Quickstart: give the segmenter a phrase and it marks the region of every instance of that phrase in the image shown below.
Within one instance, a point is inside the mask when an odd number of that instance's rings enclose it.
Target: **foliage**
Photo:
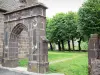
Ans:
[[[66,32],[65,31],[64,17],[66,15],[63,13],[59,13],[55,15],[52,19],[52,26],[53,30],[52,35],[52,39],[56,42],[58,42],[58,39],[60,41],[65,39]]]
[[[47,18],[46,25],[46,33],[47,39],[51,42],[53,42],[52,35],[52,33],[54,29],[52,25],[52,19],[51,18]]]
[[[88,50],[88,42],[83,42],[83,40],[81,44],[82,50]]]
[[[78,25],[80,32],[83,34],[81,35],[85,35],[89,37],[91,33],[92,34],[96,33],[99,34],[100,32],[100,0],[87,0],[82,6],[79,10],[78,14],[79,16],[79,27]]]
[[[79,38],[78,39],[80,38],[80,34],[77,30],[77,25],[78,27],[77,23],[78,25],[78,17],[77,13],[73,12],[70,12],[66,13],[59,13],[54,16],[54,17],[49,19],[48,17],[47,20],[47,24],[46,22],[47,26],[46,30],[47,32],[47,38],[48,38],[50,42],[58,43],[59,50],[60,52],[60,41],[62,45],[62,49],[64,50],[64,42],[67,41],[68,41],[68,48],[70,51],[70,41],[68,40],[72,40],[73,48],[74,51],[74,42],[75,38]]]
[[[68,12],[67,14],[66,12],[65,21],[65,28],[66,34],[66,38],[71,39],[72,37],[75,38],[77,34],[77,13],[72,12]]]
[[[64,40],[66,40],[70,38],[75,37],[77,33],[76,34],[77,26],[77,13],[71,12],[65,14],[63,13],[59,13],[55,15],[52,19],[47,19],[47,30],[46,28],[47,32],[47,38],[51,40],[51,39],[56,42],[59,40],[59,41]]]

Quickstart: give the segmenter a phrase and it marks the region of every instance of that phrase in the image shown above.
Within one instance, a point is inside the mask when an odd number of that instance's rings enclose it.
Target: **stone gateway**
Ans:
[[[48,59],[48,42],[46,38],[46,30],[45,32],[46,26],[46,9],[48,8],[41,3],[37,2],[37,0],[19,0],[19,3],[20,7],[12,11],[5,12],[7,11],[3,9],[1,9],[3,13],[3,17],[2,18],[3,22],[1,23],[4,23],[4,34],[3,49],[2,66],[7,67],[12,67],[10,68],[17,67],[18,65],[18,51],[19,53],[18,48],[19,48],[18,44],[18,41],[20,37],[21,32],[24,31],[25,31],[28,36],[27,39],[29,40],[28,44],[29,42],[29,47],[27,48],[29,52],[28,59],[29,57],[28,67],[28,71],[40,73],[44,73],[48,71],[48,64],[49,66]],[[4,21],[3,19],[4,18]]]

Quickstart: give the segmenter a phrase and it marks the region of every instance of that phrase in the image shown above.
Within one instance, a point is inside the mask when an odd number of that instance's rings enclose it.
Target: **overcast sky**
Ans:
[[[65,12],[72,11],[77,12],[79,8],[80,8],[84,1],[85,0],[38,0],[43,3],[48,7],[47,12],[47,17],[51,17],[57,13],[62,12],[67,13]]]

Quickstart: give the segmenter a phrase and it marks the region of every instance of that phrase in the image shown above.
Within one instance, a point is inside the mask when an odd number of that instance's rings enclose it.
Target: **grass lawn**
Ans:
[[[49,73],[64,73],[66,75],[88,75],[88,60],[87,56],[88,58],[86,51],[85,53],[83,52],[50,52],[49,50],[49,63],[50,61],[49,69]],[[19,60],[19,66],[23,66],[23,67],[27,66],[28,60],[26,59],[23,59]]]

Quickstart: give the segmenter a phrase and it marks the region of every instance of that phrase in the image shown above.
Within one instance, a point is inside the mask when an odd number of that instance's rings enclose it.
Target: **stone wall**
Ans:
[[[26,31],[22,31],[19,37],[18,44],[19,48],[18,49],[19,54],[18,55],[19,58],[27,58],[29,53],[29,44],[28,33]]]

